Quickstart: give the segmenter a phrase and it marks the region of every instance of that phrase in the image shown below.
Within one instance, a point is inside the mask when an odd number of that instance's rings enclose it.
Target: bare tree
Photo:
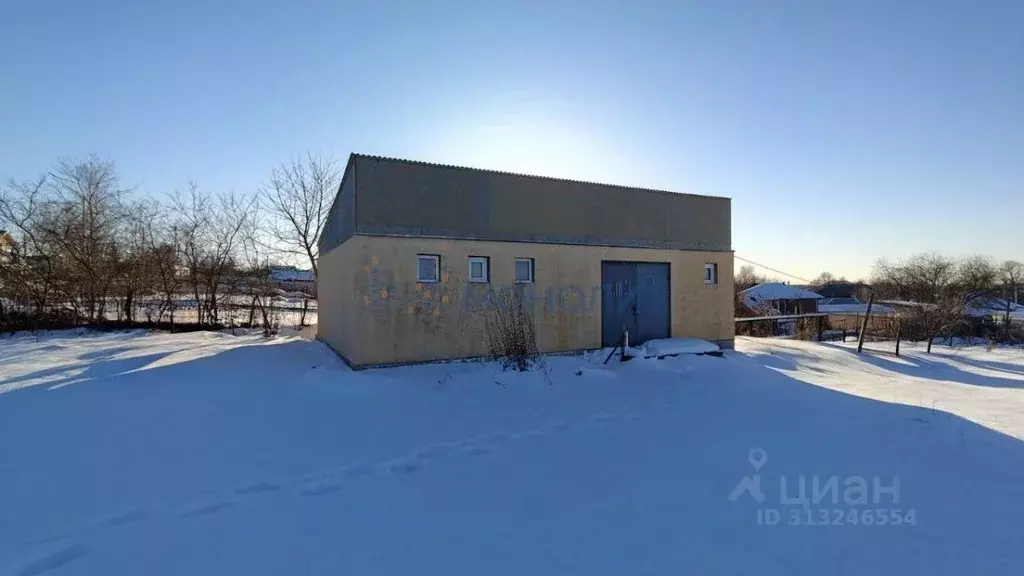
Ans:
[[[175,195],[173,200],[177,219],[174,225],[180,241],[182,261],[185,269],[186,282],[192,292],[197,308],[198,323],[218,324],[221,298],[229,291],[243,280],[236,272],[237,254],[242,245],[244,228],[253,214],[256,200],[229,194],[214,196],[202,190],[193,182],[186,193]]]
[[[893,263],[883,259],[876,263],[873,282],[877,294],[884,297],[915,302],[910,312],[903,313],[904,325],[910,338],[922,337],[928,339],[930,352],[932,339],[941,334],[968,327],[967,312],[970,305],[989,296],[994,289],[997,272],[990,259],[978,255],[958,261],[952,258],[933,253],[914,255],[902,262]]]
[[[112,162],[100,160],[93,156],[82,162],[60,161],[55,169],[49,173],[50,211],[38,224],[53,243],[58,245],[63,256],[67,258],[68,287],[73,288],[69,293],[72,304],[83,309],[89,321],[98,321],[104,318],[107,297],[115,275],[110,265],[113,259],[111,251],[116,244],[115,236],[123,213],[121,203],[127,191],[121,188]]]
[[[874,269],[872,282],[878,295],[886,298],[906,300],[923,303],[936,303],[951,291],[957,279],[957,262],[953,259],[935,253],[915,254],[903,262],[891,262],[885,259],[877,261]]]
[[[137,304],[140,296],[154,293],[156,284],[156,264],[152,256],[149,239],[152,224],[160,216],[160,208],[155,202],[139,201],[126,206],[120,237],[113,250],[114,260],[113,265],[117,282],[118,320],[122,318],[128,322],[135,322]]]
[[[179,230],[173,225],[168,223],[166,209],[162,206],[156,205],[157,213],[156,217],[149,221],[144,230],[147,252],[150,259],[154,277],[154,290],[160,295],[160,302],[157,312],[157,322],[163,321],[164,314],[168,315],[172,331],[174,327],[174,314],[178,307],[178,295],[182,285],[182,277],[179,273],[179,269],[182,265],[182,251]]]
[[[734,279],[735,290],[740,291],[760,283],[764,281],[764,278],[756,274],[755,268],[750,265],[744,265],[740,267]]]
[[[1004,300],[1006,301],[1005,316],[1005,325],[1006,333],[1008,336],[1011,326],[1011,319],[1012,303],[1017,303],[1018,289],[1024,280],[1024,266],[1021,262],[1009,260],[1002,263],[999,268],[999,273],[1004,293]]]
[[[269,181],[259,190],[263,205],[271,217],[266,230],[275,247],[285,253],[307,259],[315,276],[318,268],[318,244],[335,194],[339,185],[340,173],[337,164],[332,157],[307,153],[306,158],[284,163],[272,170]]]
[[[14,240],[10,247],[12,254],[1,263],[0,271],[4,280],[4,290],[12,301],[32,304],[37,318],[44,314],[57,282],[55,264],[56,250],[36,223],[45,209],[44,188],[48,179],[43,176],[35,180],[23,182],[11,181],[7,187],[0,190],[0,221]]]
[[[827,271],[823,271],[818,277],[811,282],[812,285],[818,286],[822,286],[830,283],[836,281],[836,277],[831,273]]]
[[[260,312],[260,321],[265,336],[276,334],[280,326],[279,316],[273,305],[273,299],[277,294],[278,290],[271,277],[271,259],[275,251],[269,248],[263,240],[261,230],[265,229],[262,213],[257,206],[252,217],[246,220],[242,233],[242,251],[244,262],[244,285],[243,292],[250,298],[248,326],[254,327],[256,322],[256,312]]]
[[[957,280],[960,290],[968,299],[989,296],[995,291],[1000,274],[999,269],[995,264],[992,259],[986,256],[976,255],[964,259],[959,262],[957,269]]]
[[[212,202],[209,195],[201,190],[196,182],[190,182],[186,193],[176,192],[172,199],[177,217],[173,226],[179,235],[181,255],[186,284],[191,288],[196,308],[197,322],[203,324],[203,305],[204,271],[207,259],[206,246],[206,237],[211,226],[210,214]]]

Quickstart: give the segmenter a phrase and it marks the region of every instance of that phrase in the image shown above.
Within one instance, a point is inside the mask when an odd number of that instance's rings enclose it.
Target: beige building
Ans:
[[[734,338],[730,199],[719,198],[438,165],[353,154],[349,161],[320,243],[318,336],[352,365],[360,367],[487,355],[488,347],[482,323],[504,289],[519,292],[534,319],[540,352],[584,350],[616,345],[623,328],[629,331],[631,344],[665,337],[697,337],[731,348]]]

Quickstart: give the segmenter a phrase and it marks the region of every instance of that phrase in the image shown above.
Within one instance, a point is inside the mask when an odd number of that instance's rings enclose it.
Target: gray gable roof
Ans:
[[[320,244],[322,254],[356,234],[447,238],[722,251],[731,251],[731,202],[723,198],[444,165],[364,155],[352,153]]]

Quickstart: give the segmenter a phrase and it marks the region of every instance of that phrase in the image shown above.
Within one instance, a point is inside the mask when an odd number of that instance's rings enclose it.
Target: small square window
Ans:
[[[469,281],[476,283],[487,283],[489,280],[489,258],[485,257],[479,257],[471,256],[468,261],[469,267]]]
[[[514,279],[515,283],[533,283],[535,270],[534,265],[534,260],[531,258],[516,258],[514,261]]]
[[[434,283],[438,282],[439,274],[439,255],[427,255],[421,254],[417,256],[418,260],[417,267],[417,282],[424,283]]]
[[[704,284],[718,284],[718,275],[717,264],[713,263],[706,263],[704,266]]]

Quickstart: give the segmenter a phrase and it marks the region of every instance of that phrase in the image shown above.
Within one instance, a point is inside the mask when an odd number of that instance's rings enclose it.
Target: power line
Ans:
[[[781,271],[747,259],[743,258],[739,256],[734,253],[734,258],[742,261],[779,274],[792,278],[796,279],[809,284],[813,283],[813,281]]]

